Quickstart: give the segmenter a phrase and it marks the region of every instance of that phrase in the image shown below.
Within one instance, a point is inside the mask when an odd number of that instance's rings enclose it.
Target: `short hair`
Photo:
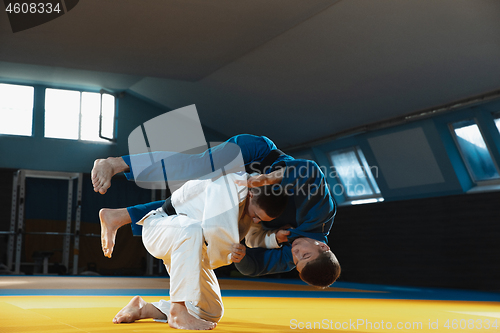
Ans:
[[[308,284],[314,286],[318,288],[323,289],[328,287],[336,281],[340,275],[341,271],[340,265],[337,259],[334,254],[330,251],[323,251],[325,252],[320,252],[319,257],[305,264],[299,275],[302,280]]]
[[[281,186],[277,185],[267,185],[265,186],[252,188],[250,189],[254,194],[254,200],[255,204],[263,210],[270,217],[274,219],[282,214],[285,209],[287,205],[288,198],[285,190]]]

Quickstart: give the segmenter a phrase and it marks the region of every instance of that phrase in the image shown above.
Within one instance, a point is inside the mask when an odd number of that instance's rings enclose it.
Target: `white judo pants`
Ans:
[[[162,301],[151,303],[168,317],[170,309],[170,302],[184,302],[190,314],[198,318],[217,323],[223,316],[223,305],[219,285],[214,271],[210,268],[206,253],[206,249],[201,222],[182,215],[175,215],[169,216],[160,208],[151,212],[141,221],[143,225],[142,237],[145,247],[152,256],[162,260],[170,276],[170,301]]]

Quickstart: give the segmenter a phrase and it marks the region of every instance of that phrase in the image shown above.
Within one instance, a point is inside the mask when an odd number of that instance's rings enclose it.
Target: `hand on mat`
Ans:
[[[232,247],[231,259],[233,263],[238,263],[242,260],[246,253],[246,246],[239,243],[235,243]]]

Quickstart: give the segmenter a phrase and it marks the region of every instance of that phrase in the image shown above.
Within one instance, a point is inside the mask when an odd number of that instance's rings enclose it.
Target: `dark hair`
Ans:
[[[324,251],[315,259],[307,263],[303,268],[299,275],[302,280],[308,284],[322,289],[326,288],[335,282],[339,276],[341,271],[340,265],[337,259],[334,254],[330,251]]]
[[[277,185],[267,185],[260,187],[253,188],[249,189],[254,193],[254,203],[263,210],[270,217],[274,219],[282,214],[286,207],[287,203],[287,197],[286,193],[281,186]]]

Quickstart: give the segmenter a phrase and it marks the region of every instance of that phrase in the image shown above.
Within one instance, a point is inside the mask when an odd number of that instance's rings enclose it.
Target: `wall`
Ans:
[[[89,173],[95,159],[128,154],[128,137],[131,131],[146,121],[170,110],[151,102],[126,93],[122,94],[117,100],[116,134],[117,139],[115,143],[97,143],[84,141],[44,138],[44,90],[49,86],[37,84],[35,90],[33,136],[29,137],[6,135],[0,135],[0,193],[0,231],[6,231],[10,229],[13,173],[19,169],[28,169],[50,171],[83,172],[82,197],[82,235],[85,228],[96,235],[82,237],[81,250],[87,252],[92,250],[93,255],[81,254],[80,265],[85,268],[91,262],[97,265],[97,269],[106,274],[113,274],[109,268],[116,268],[115,273],[124,272],[143,272],[140,267],[146,254],[139,239],[133,238],[130,232],[121,232],[118,237],[123,237],[122,244],[131,244],[142,251],[138,251],[138,257],[132,260],[126,256],[118,254],[111,261],[101,256],[99,242],[99,222],[98,213],[101,208],[120,208],[152,201],[151,191],[138,188],[134,182],[126,181],[122,175],[115,176],[111,187],[104,196],[93,191]],[[26,183],[26,231],[43,231],[44,226],[55,232],[64,232],[66,216],[68,182],[61,180],[39,179],[27,178]],[[33,248],[40,250],[46,249],[59,251],[61,236],[42,236],[26,235],[23,250],[23,262],[31,260]],[[203,129],[207,141],[222,141],[227,138],[208,128]],[[0,263],[6,263],[6,251],[7,235],[0,235]],[[84,87],[53,87],[57,88],[78,89],[93,91]],[[51,262],[56,263],[60,253],[51,257]]]
[[[475,119],[479,126],[496,164],[500,167],[500,134],[494,123],[494,115],[500,111],[500,99],[469,106],[449,112],[418,120],[408,122],[382,129],[357,134],[288,151],[293,156],[311,156],[322,166],[331,171],[332,164],[328,155],[333,151],[356,146],[360,147],[369,165],[378,171],[377,182],[385,201],[401,200],[460,194],[476,189],[477,185],[471,177],[457,147],[449,127],[450,123],[468,119]],[[341,183],[334,172],[327,172],[326,175],[331,189]],[[343,194],[332,191],[338,204],[348,203]]]
[[[500,225],[497,220],[500,215],[500,192],[466,194],[353,206],[340,207],[329,237],[329,244],[341,263],[342,269],[340,281],[406,286],[440,287],[500,291]]]
[[[292,155],[312,156],[322,166],[331,167],[329,153],[335,150],[357,146],[361,148],[369,164],[379,169],[377,182],[385,202],[354,206],[349,204],[342,194],[333,193],[340,204],[329,238],[329,244],[338,257],[342,267],[341,281],[392,285],[458,288],[500,291],[500,224],[497,219],[500,215],[500,185],[482,187],[475,183],[469,174],[452,135],[448,124],[472,118],[476,120],[496,165],[500,165],[500,135],[493,118],[500,110],[500,101],[496,100],[460,108],[453,111],[377,130],[370,131],[292,151]],[[331,188],[340,183],[334,174],[326,173]]]

